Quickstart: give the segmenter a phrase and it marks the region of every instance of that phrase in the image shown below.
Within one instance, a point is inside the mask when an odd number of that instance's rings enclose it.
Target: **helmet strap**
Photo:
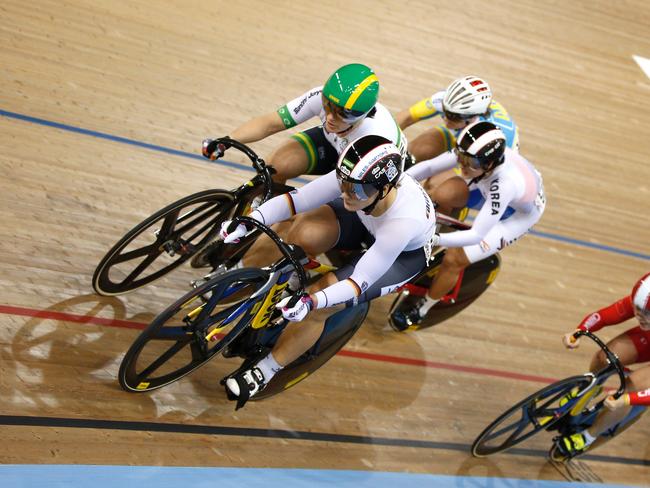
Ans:
[[[384,193],[385,186],[378,192],[373,202],[366,207],[362,209],[365,214],[368,215],[374,210],[376,206],[380,201],[386,197],[395,186],[390,184],[389,190]]]

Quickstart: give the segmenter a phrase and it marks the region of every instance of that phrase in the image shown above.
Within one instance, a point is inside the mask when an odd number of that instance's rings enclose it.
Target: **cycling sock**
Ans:
[[[426,295],[425,294],[424,301],[420,306],[418,310],[421,317],[424,317],[433,306],[441,300],[439,299],[434,299],[430,297]]]
[[[283,368],[275,359],[271,352],[265,357],[255,366],[260,369],[264,377],[266,383],[268,383],[275,374]]]
[[[585,429],[582,433],[584,437],[585,441],[585,446],[587,446],[594,442],[596,438],[594,437]]]

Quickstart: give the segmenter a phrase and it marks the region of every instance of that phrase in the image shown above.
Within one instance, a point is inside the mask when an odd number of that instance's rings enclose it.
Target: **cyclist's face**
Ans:
[[[443,109],[443,113],[442,115],[443,121],[446,127],[452,130],[462,129],[477,119],[477,116],[463,116],[449,112]]]
[[[351,127],[355,123],[363,117],[355,117],[351,112],[347,111],[336,105],[323,96],[322,98],[323,104],[326,114],[326,118],[325,127],[328,132],[333,133],[343,132]]]
[[[646,330],[644,331],[650,330],[650,312],[641,310],[639,309],[635,306],[635,315],[636,317],[639,322],[641,329]]]
[[[461,168],[462,174],[464,178],[473,178],[477,177],[481,175],[485,172],[480,166],[475,159],[454,149],[459,164]]]
[[[345,181],[339,179],[339,183],[345,208],[350,211],[355,211],[363,209],[371,203],[371,199],[375,197],[378,192],[378,190],[370,185],[362,184],[357,184]]]

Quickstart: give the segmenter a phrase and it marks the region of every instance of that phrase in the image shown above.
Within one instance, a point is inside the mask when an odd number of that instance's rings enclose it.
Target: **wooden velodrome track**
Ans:
[[[0,7],[0,287],[0,368],[0,463],[301,467],[415,472],[555,480],[562,478],[543,458],[551,439],[544,433],[523,445],[524,451],[478,460],[470,457],[467,446],[487,423],[510,404],[554,379],[584,372],[594,348],[566,352],[559,341],[587,313],[622,297],[650,266],[647,214],[650,194],[650,131],[646,122],[650,107],[650,82],[632,59],[633,54],[650,57],[650,4],[642,1],[510,2],[394,2],[209,2],[110,2],[5,0]],[[396,112],[446,86],[455,77],[468,73],[484,76],[520,126],[521,150],[543,173],[549,204],[536,232],[505,251],[502,272],[491,289],[467,311],[434,329],[399,336],[384,324],[391,297],[374,302],[369,320],[341,355],[295,389],[235,412],[217,382],[228,370],[217,360],[177,383],[153,394],[133,395],[121,391],[115,378],[120,359],[138,332],[128,327],[145,323],[185,290],[196,273],[187,266],[153,285],[116,299],[93,295],[89,278],[100,258],[124,232],[164,204],[202,189],[236,186],[252,175],[246,168],[210,164],[197,158],[203,137],[224,135],[248,118],[271,111],[324,80],[339,65],[356,61],[374,66],[382,84],[381,102]],[[650,422],[645,417],[629,432],[605,446],[587,464],[607,483],[649,484]],[[288,136],[285,132],[253,145],[264,156]],[[433,123],[424,122],[406,131],[411,138]],[[623,330],[624,326],[603,331],[606,339]]]

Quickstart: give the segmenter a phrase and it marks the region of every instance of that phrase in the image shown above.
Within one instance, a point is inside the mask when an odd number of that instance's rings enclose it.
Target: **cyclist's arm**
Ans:
[[[290,101],[276,111],[253,119],[240,126],[231,133],[229,137],[244,143],[256,142],[278,132],[295,126],[313,117],[317,116],[322,108],[321,95],[321,87],[317,87],[312,89],[300,96]]]
[[[442,108],[441,102],[445,92],[438,92],[432,96],[421,100],[413,105],[407,110],[400,112],[397,117],[398,124],[403,129],[421,120],[427,119],[441,114]]]
[[[391,220],[390,225],[384,226],[378,230],[375,241],[372,246],[368,249],[357,263],[351,276],[313,294],[316,309],[324,308],[347,302],[358,297],[363,293],[388,271],[413,237],[413,231],[419,227],[408,219]]]
[[[257,117],[243,124],[230,133],[230,137],[242,143],[249,143],[258,141],[285,129],[285,125],[280,115],[276,111],[268,114]]]
[[[447,247],[462,247],[479,244],[493,227],[499,222],[508,205],[513,199],[515,194],[515,190],[514,186],[500,176],[488,182],[490,191],[471,228],[467,230],[445,233],[440,235],[439,245]]]
[[[634,309],[631,297],[627,296],[604,308],[586,316],[582,321],[578,327],[579,330],[588,330],[593,332],[597,331],[606,326],[615,325],[634,317]]]
[[[409,108],[398,113],[396,117],[396,120],[399,126],[402,130],[414,124],[417,120],[412,117]]]
[[[423,161],[416,164],[405,172],[418,181],[425,180],[431,176],[453,168],[457,163],[457,156],[452,152],[446,152],[432,159]]]
[[[341,195],[335,171],[331,172],[312,181],[300,188],[291,192],[273,198],[263,204],[250,214],[251,217],[269,226],[287,219],[298,213],[304,212],[318,207],[335,199]]]

